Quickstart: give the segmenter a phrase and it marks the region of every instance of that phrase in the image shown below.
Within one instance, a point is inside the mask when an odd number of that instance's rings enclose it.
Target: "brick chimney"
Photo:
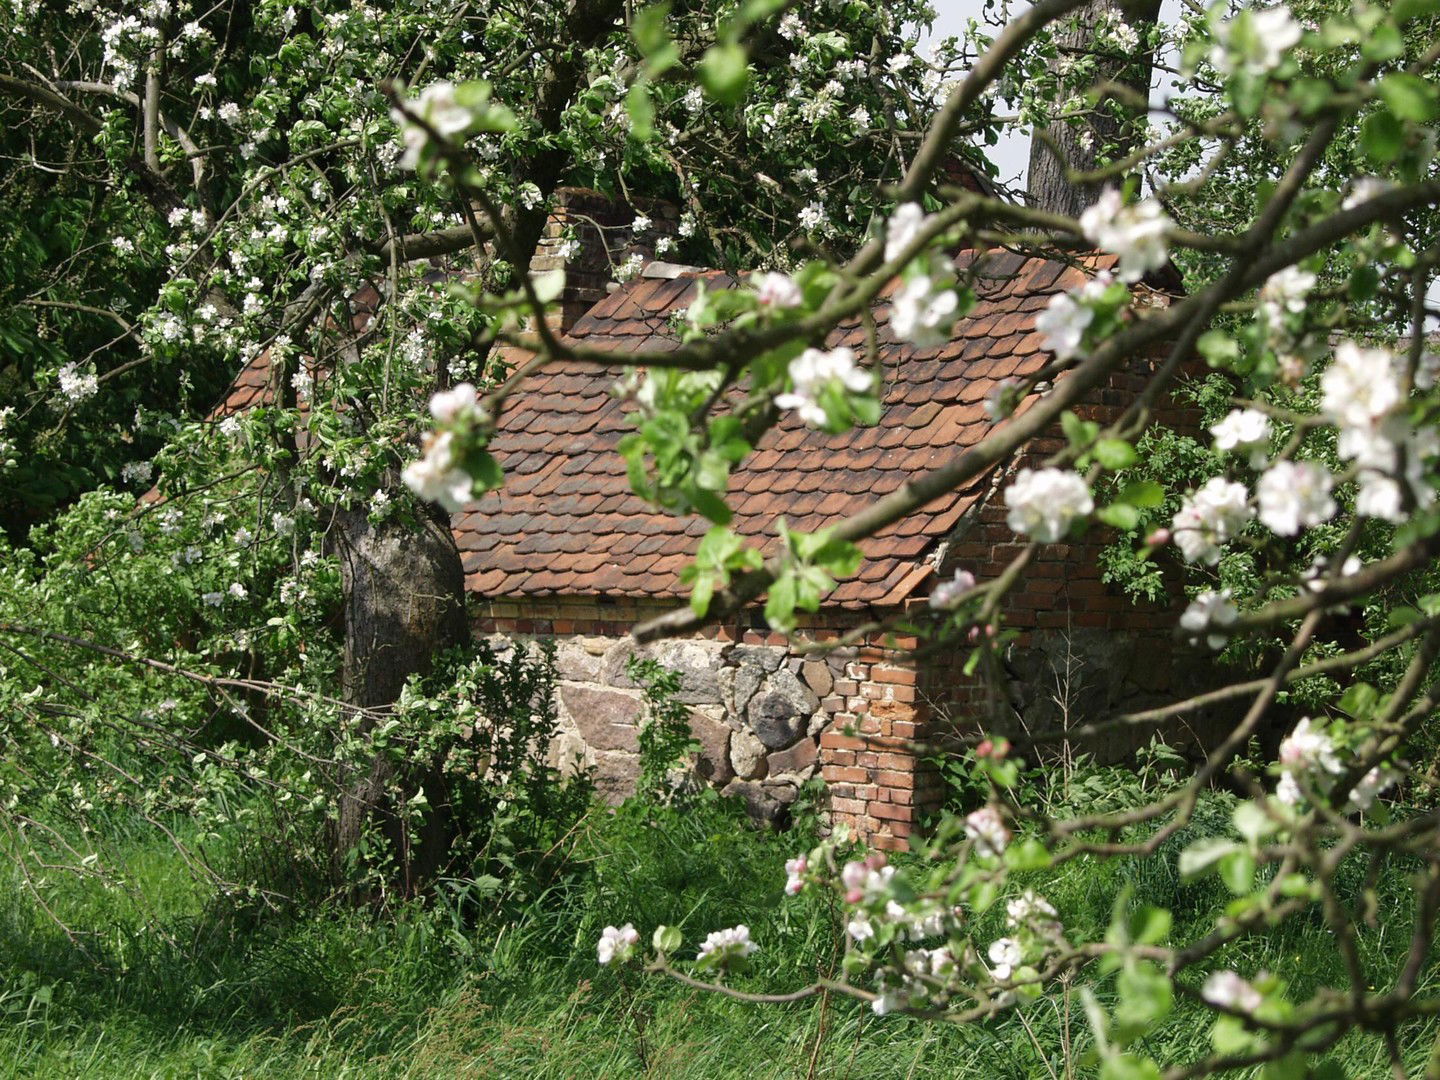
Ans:
[[[656,245],[663,237],[676,238],[680,214],[675,204],[656,200],[636,199],[633,205],[591,189],[565,186],[554,191],[551,213],[530,266],[532,274],[563,268],[566,273],[565,288],[550,318],[552,327],[564,334],[583,314],[608,294],[607,286],[615,280],[615,271],[637,252],[648,262],[657,259]],[[650,219],[651,225],[637,235],[632,224],[642,214]],[[567,256],[567,238],[573,239],[579,246],[569,245]]]

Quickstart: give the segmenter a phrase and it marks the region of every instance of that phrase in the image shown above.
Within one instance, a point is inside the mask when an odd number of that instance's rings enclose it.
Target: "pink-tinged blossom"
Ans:
[[[786,861],[785,866],[787,877],[785,892],[789,895],[797,895],[805,886],[805,876],[808,870],[808,861],[804,855]]]
[[[1303,528],[1312,528],[1329,519],[1337,509],[1331,494],[1333,479],[1326,469],[1313,462],[1278,461],[1260,477],[1256,490],[1259,520],[1279,536],[1294,536]]]
[[[1302,795],[1298,777],[1306,775],[1313,786],[1327,789],[1332,779],[1344,770],[1337,755],[1334,742],[1328,734],[1321,730],[1307,717],[1300,721],[1290,735],[1281,742],[1277,759],[1284,770],[1276,789],[1276,796],[1280,801],[1293,806],[1300,802]]]
[[[1138,281],[1145,273],[1163,267],[1168,260],[1167,230],[1174,224],[1155,200],[1146,200],[1127,206],[1120,192],[1112,187],[1104,190],[1098,200],[1080,215],[1079,222],[1083,235],[1100,249],[1118,256],[1118,276],[1121,281],[1130,282]]]
[[[1321,377],[1321,411],[1341,428],[1365,429],[1374,427],[1401,403],[1402,396],[1395,358],[1385,349],[1365,348],[1348,341],[1337,346],[1332,362]]]
[[[403,482],[421,499],[437,502],[451,512],[459,511],[472,499],[473,481],[469,474],[459,467],[455,458],[453,433],[442,431],[428,436],[425,451],[420,458],[406,466],[402,472]]]
[[[1090,490],[1083,478],[1073,471],[1051,468],[1034,470],[1022,468],[1004,495],[1008,510],[1007,523],[1011,529],[1041,543],[1053,543],[1064,537],[1073,521],[1092,513],[1094,506]]]
[[[750,281],[755,291],[757,301],[762,308],[785,309],[800,307],[803,302],[803,296],[800,288],[789,274],[774,272],[765,272],[757,275]]]
[[[1214,566],[1218,561],[1224,544],[1240,531],[1252,516],[1245,486],[1215,476],[1186,500],[1172,522],[1172,534],[1186,562],[1203,562]]]
[[[754,953],[757,947],[750,939],[750,933],[746,925],[742,924],[732,928],[714,931],[707,935],[698,952],[697,959],[703,959],[713,956],[722,964],[747,957]]]
[[[443,424],[452,423],[461,415],[474,409],[477,404],[477,394],[475,386],[468,382],[461,382],[449,390],[439,392],[433,395],[429,404],[430,412],[436,421]]]
[[[1227,590],[1202,592],[1189,605],[1179,620],[1179,626],[1197,640],[1204,633],[1208,647],[1217,650],[1223,648],[1228,638],[1227,630],[1238,619],[1238,610],[1231,601],[1231,592]]]
[[[1211,973],[1204,982],[1201,991],[1202,998],[1210,1004],[1224,1008],[1252,1014],[1262,1004],[1263,997],[1254,986],[1234,971],[1223,970]]]
[[[973,841],[977,853],[983,856],[997,856],[1002,855],[1011,840],[1011,834],[998,810],[991,806],[986,806],[972,812],[965,818],[964,827],[967,839]]]
[[[1271,425],[1268,417],[1260,411],[1246,408],[1232,410],[1221,420],[1210,426],[1209,430],[1214,439],[1214,448],[1220,452],[1231,452],[1247,454],[1252,468],[1263,467],[1271,438]]]
[[[974,588],[977,582],[974,574],[967,570],[957,569],[953,578],[936,586],[929,598],[928,602],[931,610],[952,610],[956,605],[960,597]]]
[[[1348,802],[1351,809],[1364,812],[1369,810],[1378,796],[1397,782],[1400,776],[1399,772],[1387,765],[1377,765],[1364,774],[1355,784],[1350,794]]]
[[[623,963],[629,960],[639,940],[639,935],[632,923],[626,923],[621,927],[609,926],[605,927],[597,944],[597,953],[599,964],[606,965],[615,962]]]

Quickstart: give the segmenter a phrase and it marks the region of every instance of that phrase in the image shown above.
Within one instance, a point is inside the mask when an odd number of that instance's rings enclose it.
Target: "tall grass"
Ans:
[[[598,968],[593,943],[605,924],[634,921],[645,936],[659,922],[683,927],[690,949],[710,929],[746,921],[761,948],[754,971],[736,983],[746,988],[789,989],[835,970],[841,946],[835,915],[823,895],[781,896],[782,862],[810,838],[753,831],[732,807],[709,802],[683,812],[630,810],[588,817],[573,868],[520,908],[475,921],[464,883],[451,883],[438,903],[377,918],[357,912],[299,910],[263,919],[244,917],[190,880],[179,861],[143,832],[127,839],[124,862],[133,890],[109,889],[96,880],[57,880],[42,892],[48,915],[13,872],[0,879],[0,1077],[665,1077],[1044,1078],[1091,1074],[1082,1062],[1087,1036],[1078,1003],[1061,995],[987,1023],[958,1026],[874,1015],[860,1004],[824,997],[781,1007],[752,1006],[633,972]],[[1137,900],[1172,907],[1179,937],[1207,930],[1228,899],[1214,882],[1186,884],[1176,875],[1174,854],[1195,836],[1223,829],[1225,797],[1217,794],[1163,858],[1072,863],[1031,876],[1078,936],[1104,932],[1115,895],[1128,884]],[[1338,956],[1318,915],[1236,944],[1219,961],[1246,971],[1282,971],[1299,992],[1345,981]],[[1407,944],[1410,891],[1405,866],[1392,865],[1375,882],[1383,916],[1361,935],[1367,961],[1378,972],[1393,967]],[[1164,1061],[1185,1061],[1206,1052],[1209,1034],[1194,1006],[1183,1005],[1146,1046]],[[1352,1078],[1387,1075],[1380,1040],[1356,1033],[1341,1043],[1337,1056]],[[1434,1032],[1418,1028],[1406,1034],[1409,1057],[1422,1062]],[[1344,887],[1361,889],[1363,867],[1346,868]]]

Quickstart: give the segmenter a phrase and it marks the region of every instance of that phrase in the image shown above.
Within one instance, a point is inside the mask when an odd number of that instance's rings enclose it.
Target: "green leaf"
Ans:
[[[1193,878],[1208,871],[1224,857],[1240,849],[1239,843],[1222,837],[1207,837],[1194,842],[1181,853],[1178,860],[1179,871],[1184,878]]]
[[[1377,91],[1391,113],[1400,119],[1423,123],[1429,123],[1435,116],[1436,88],[1430,83],[1418,76],[1407,72],[1396,72],[1385,76],[1377,85]]]
[[[1212,329],[1201,335],[1196,344],[1198,350],[1211,367],[1222,368],[1234,363],[1240,357],[1240,348],[1237,342],[1222,330]]]
[[[707,613],[715,589],[715,578],[713,574],[705,573],[697,576],[691,591],[690,602],[691,609],[697,617],[704,618]]]
[[[1158,483],[1151,481],[1133,481],[1125,486],[1120,493],[1117,501],[1127,503],[1138,508],[1156,508],[1163,505],[1165,494],[1164,490]]]
[[[1106,438],[1098,441],[1094,448],[1095,457],[1104,468],[1115,471],[1127,468],[1135,463],[1138,456],[1133,446],[1126,440],[1115,438]]]
[[[1255,844],[1278,829],[1278,825],[1254,801],[1246,801],[1237,804],[1232,812],[1232,821],[1238,833],[1250,843]]]
[[[1404,41],[1398,29],[1393,23],[1381,22],[1374,26],[1370,33],[1361,38],[1361,54],[1369,61],[1382,62],[1397,58],[1404,54]]]
[[[663,954],[670,954],[679,948],[683,940],[680,930],[675,927],[661,925],[656,927],[652,937],[652,944],[656,951]]]
[[[1404,130],[1399,120],[1388,111],[1376,111],[1367,116],[1361,127],[1360,145],[1363,152],[1370,161],[1378,165],[1392,164],[1400,155],[1404,147]]]
[[[1135,507],[1126,502],[1118,502],[1101,508],[1096,511],[1096,517],[1104,523],[1125,531],[1135,529],[1139,523],[1139,514]]]
[[[630,137],[641,143],[647,141],[654,135],[654,122],[655,110],[649,94],[648,84],[642,80],[632,85],[626,97],[626,107],[630,122]]]
[[[797,596],[797,583],[793,574],[787,573],[778,578],[769,588],[765,608],[765,617],[771,627],[786,633],[794,627],[794,613]]]
[[[1256,864],[1254,856],[1247,850],[1237,850],[1224,855],[1218,862],[1219,876],[1231,893],[1238,896],[1246,894],[1252,889]]]
[[[648,57],[663,48],[671,39],[666,23],[670,10],[669,0],[662,0],[638,11],[632,21],[631,32],[638,48],[643,55]]]
[[[714,100],[723,105],[736,105],[744,98],[749,76],[747,51],[743,46],[737,43],[722,43],[710,47],[702,57],[699,67],[699,79],[707,94]]]
[[[1440,13],[1440,0],[1395,0],[1392,9],[1392,16],[1397,23],[1403,23],[1410,20],[1428,15]]]
[[[1004,861],[1007,868],[1017,872],[1033,871],[1049,867],[1052,862],[1052,855],[1042,842],[1033,837],[1028,837],[1013,844],[1005,850]]]

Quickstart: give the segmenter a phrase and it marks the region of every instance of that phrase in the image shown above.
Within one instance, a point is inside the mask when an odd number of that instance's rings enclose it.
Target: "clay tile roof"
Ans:
[[[468,589],[492,599],[561,595],[605,596],[678,602],[686,595],[677,576],[694,551],[708,524],[655,511],[632,493],[615,445],[630,428],[626,405],[609,394],[617,373],[588,365],[556,362],[528,380],[503,413],[491,448],[505,470],[506,484],[452,518]],[[889,308],[882,298],[875,310],[886,409],[879,426],[833,435],[807,429],[790,414],[768,432],[732,479],[729,495],[736,531],[759,542],[767,556],[777,548],[776,523],[782,517],[794,528],[810,532],[856,512],[981,439],[991,426],[983,402],[1001,379],[1036,372],[1049,358],[1033,325],[1053,293],[1082,284],[1087,274],[1113,265],[1113,257],[1086,255],[1078,266],[1003,252],[986,255],[975,283],[979,301],[945,346],[921,350],[899,343],[888,328]],[[953,528],[982,491],[987,478],[978,478],[969,488],[945,495],[861,544],[867,558],[854,577],[838,584],[826,603],[843,608],[888,607],[904,603],[932,573],[924,558]],[[677,347],[667,318],[690,302],[701,279],[711,290],[735,285],[734,277],[703,270],[674,278],[635,278],[577,320],[569,336],[591,347],[657,351]],[[241,371],[212,420],[260,403],[270,395],[268,356],[263,354]],[[833,331],[827,343],[864,347],[864,330],[855,319]],[[513,366],[529,358],[522,350],[506,347],[500,353]],[[976,256],[962,251],[956,265],[971,266]]]
[[[686,595],[676,576],[696,548],[706,523],[682,521],[652,509],[631,493],[615,444],[629,428],[626,405],[608,394],[617,373],[575,364],[554,364],[533,378],[502,416],[492,449],[506,471],[507,483],[455,517],[455,533],[465,560],[468,587],[492,599],[557,593],[677,601]],[[947,346],[922,351],[898,343],[888,328],[888,306],[876,307],[886,412],[877,428],[834,435],[809,430],[789,415],[763,437],[756,451],[732,477],[729,502],[735,512],[734,529],[774,552],[778,518],[807,531],[853,513],[984,436],[990,426],[982,403],[1000,379],[1036,371],[1048,360],[1033,325],[1050,294],[1083,282],[1085,271],[1048,260],[1001,253],[984,260],[976,307]],[[844,608],[897,605],[922,586],[930,571],[922,557],[949,532],[983,487],[979,480],[969,488],[940,497],[917,514],[861,544],[867,558],[855,577],[840,583],[826,602]],[[675,346],[666,318],[689,302],[701,277],[711,289],[733,285],[729,276],[708,272],[671,279],[636,279],[614,293],[577,321],[571,335],[589,345],[661,350]],[[830,337],[832,346],[858,334],[843,325]],[[1087,257],[1087,270],[1098,270],[1113,259]]]

